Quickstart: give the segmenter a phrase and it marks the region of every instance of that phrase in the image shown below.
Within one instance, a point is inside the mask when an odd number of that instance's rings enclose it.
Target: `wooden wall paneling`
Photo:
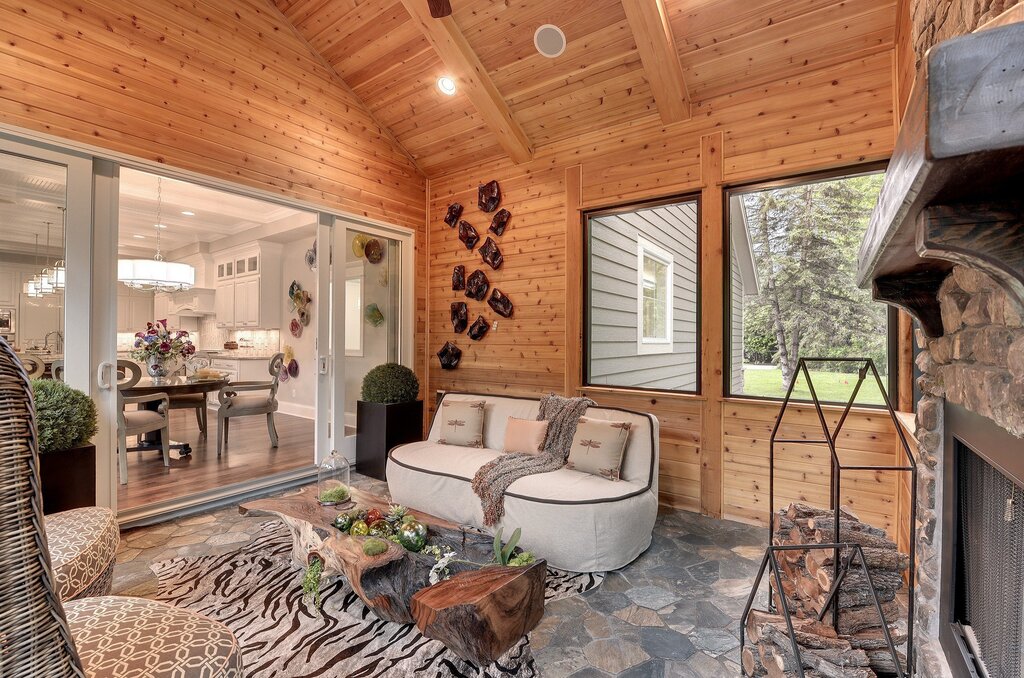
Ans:
[[[451,16],[438,19],[431,17],[427,5],[419,0],[401,0],[409,14],[457,81],[459,87],[464,88],[469,99],[490,130],[497,136],[499,144],[515,162],[524,163],[533,157],[532,143],[514,117],[485,69]]]
[[[56,0],[52,3],[0,8],[2,74],[0,78],[0,120],[224,179],[414,228],[422,222],[423,177],[354,96],[334,80],[315,54],[267,7],[240,1],[229,15],[212,2],[186,6],[169,0],[152,3],[125,16],[122,4],[99,0],[73,4]],[[262,37],[272,30],[278,38],[270,44]]]
[[[700,450],[701,472],[701,512],[712,517],[721,517],[723,508],[722,501],[722,424],[724,321],[724,277],[725,255],[723,177],[723,158],[724,137],[721,131],[700,137],[701,178],[702,184],[700,207],[700,354],[701,392],[705,399],[701,420],[701,441]]]
[[[683,73],[664,0],[621,0],[633,33],[641,60],[659,110],[662,122],[666,124],[687,120],[690,116],[689,100]]]
[[[566,302],[565,327],[565,345],[566,349],[563,394],[568,396],[576,394],[582,383],[582,357],[584,352],[583,341],[583,292],[585,264],[584,259],[585,254],[584,231],[581,208],[582,198],[582,167],[578,164],[565,169],[566,202],[565,207],[566,248],[565,252],[566,266],[565,296]]]

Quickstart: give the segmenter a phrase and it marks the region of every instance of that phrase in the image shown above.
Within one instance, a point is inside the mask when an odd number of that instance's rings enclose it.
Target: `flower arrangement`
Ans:
[[[194,355],[196,348],[189,339],[189,333],[184,330],[168,331],[166,319],[153,322],[147,322],[147,329],[142,332],[137,332],[135,336],[134,349],[131,354],[134,359],[144,362],[148,362],[152,359],[163,361]]]

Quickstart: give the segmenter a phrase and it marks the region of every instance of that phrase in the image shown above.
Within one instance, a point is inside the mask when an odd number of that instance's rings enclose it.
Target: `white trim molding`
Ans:
[[[637,245],[637,354],[642,355],[670,353],[674,350],[674,326],[673,322],[674,298],[674,257],[670,252],[643,238],[638,238]],[[646,336],[644,324],[645,287],[644,264],[646,259],[651,259],[666,266],[665,335],[661,337]],[[655,281],[656,287],[659,281]]]

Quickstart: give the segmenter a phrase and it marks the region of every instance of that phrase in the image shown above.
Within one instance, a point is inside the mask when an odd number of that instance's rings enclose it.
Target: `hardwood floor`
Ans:
[[[201,438],[193,410],[171,411],[170,435],[175,442],[189,442],[194,452],[182,458],[178,450],[172,449],[170,467],[164,467],[160,451],[128,452],[128,485],[118,485],[118,507],[121,511],[287,471],[314,465],[314,420],[277,413],[274,417],[279,438],[279,448],[271,448],[265,417],[257,416],[231,419],[229,443],[219,460],[216,451],[217,420],[215,410],[208,410],[209,434],[207,439]]]

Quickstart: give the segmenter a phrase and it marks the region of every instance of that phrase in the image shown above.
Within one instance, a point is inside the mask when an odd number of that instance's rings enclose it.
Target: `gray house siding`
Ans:
[[[730,393],[741,395],[744,391],[744,345],[743,341],[744,283],[738,262],[735,248],[730,248],[731,256],[731,264],[730,268],[731,278],[730,300],[731,328],[730,358],[731,384]]]
[[[695,201],[618,215],[593,218],[590,223],[590,384],[693,391],[697,386],[697,211]],[[669,252],[674,259],[672,353],[638,354],[637,345],[638,324],[637,245],[640,237]]]

